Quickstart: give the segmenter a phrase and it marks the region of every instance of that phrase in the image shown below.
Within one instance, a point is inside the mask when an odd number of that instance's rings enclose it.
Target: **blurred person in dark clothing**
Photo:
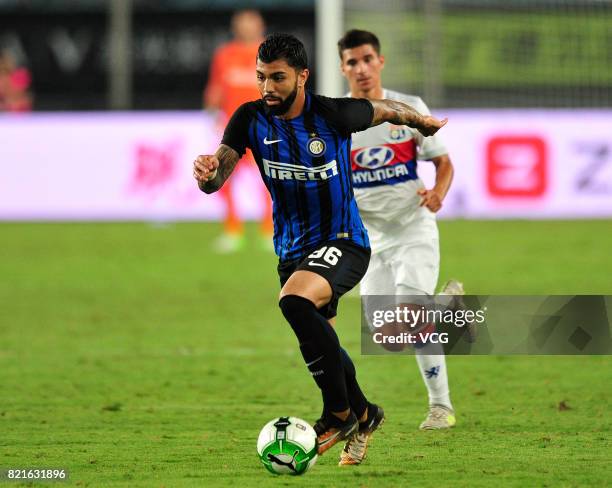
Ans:
[[[217,124],[224,128],[230,117],[243,103],[258,98],[259,94],[255,81],[256,60],[258,48],[264,37],[265,27],[264,21],[260,13],[254,10],[241,10],[234,14],[231,21],[232,40],[218,47],[213,56],[208,83],[204,92],[204,107],[208,110],[218,111]],[[232,185],[225,184],[220,193],[226,205],[226,214],[224,224],[224,233],[215,241],[214,246],[218,252],[226,253],[240,250],[245,244],[243,224],[238,215],[232,192]],[[261,191],[265,204],[265,212],[260,228],[262,245],[271,250],[270,242],[273,230],[271,202],[267,193],[262,186]],[[240,164],[255,164],[249,151],[242,159]]]

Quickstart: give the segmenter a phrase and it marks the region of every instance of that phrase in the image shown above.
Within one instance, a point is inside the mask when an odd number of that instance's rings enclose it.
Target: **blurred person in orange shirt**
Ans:
[[[23,112],[30,111],[32,107],[32,98],[28,90],[31,83],[31,76],[29,71],[23,67],[17,67],[16,63],[12,55],[7,50],[0,52],[0,111],[19,112]]]
[[[204,109],[218,111],[217,123],[220,129],[226,126],[230,116],[245,102],[259,99],[260,95],[255,80],[256,59],[259,45],[264,40],[265,26],[262,16],[256,10],[241,10],[234,14],[231,21],[231,29],[234,37],[232,41],[222,45],[215,51],[210,70],[209,80],[204,92]],[[215,243],[216,250],[220,252],[233,252],[242,248],[245,243],[243,224],[237,213],[235,203],[232,196],[231,185],[227,182],[219,192],[226,203],[227,212],[224,224],[224,232]],[[260,228],[263,246],[268,249],[272,250],[271,240],[273,231],[271,201],[262,185],[262,196],[265,202],[265,212]],[[249,150],[238,164],[255,163]]]

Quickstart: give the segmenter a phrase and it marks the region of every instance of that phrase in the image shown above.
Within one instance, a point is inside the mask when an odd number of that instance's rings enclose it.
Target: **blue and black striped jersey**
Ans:
[[[363,247],[369,247],[369,241],[354,198],[351,175],[351,133],[367,129],[372,122],[373,110],[371,103],[365,99],[331,98],[307,93],[304,110],[300,116],[289,120],[285,120],[269,115],[262,100],[245,103],[234,113],[225,131],[222,142],[243,155],[247,147],[251,149],[263,180],[273,200],[274,239],[275,250],[281,261],[299,258],[309,249],[325,241],[336,239],[348,239]]]

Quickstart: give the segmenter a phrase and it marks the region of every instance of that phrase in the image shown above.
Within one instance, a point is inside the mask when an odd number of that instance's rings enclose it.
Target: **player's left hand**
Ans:
[[[425,136],[429,136],[433,135],[448,122],[448,118],[440,120],[430,115],[423,116],[423,121],[422,126],[418,128],[419,132]]]
[[[441,209],[442,205],[442,199],[438,193],[434,190],[429,190],[422,188],[417,191],[417,195],[421,196],[421,200],[419,204],[420,207],[426,206],[429,210],[435,213]]]

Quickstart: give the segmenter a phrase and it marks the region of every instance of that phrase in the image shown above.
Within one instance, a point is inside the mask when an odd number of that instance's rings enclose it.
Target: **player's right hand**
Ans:
[[[217,174],[217,170],[219,166],[219,161],[216,155],[199,155],[194,162],[194,168],[193,173],[194,177],[198,182],[202,182],[204,183],[211,180],[215,178]]]
[[[440,120],[430,115],[425,115],[427,116],[423,116],[423,122],[421,126],[422,127],[418,127],[419,132],[425,136],[429,136],[433,135],[448,122],[447,118]]]

